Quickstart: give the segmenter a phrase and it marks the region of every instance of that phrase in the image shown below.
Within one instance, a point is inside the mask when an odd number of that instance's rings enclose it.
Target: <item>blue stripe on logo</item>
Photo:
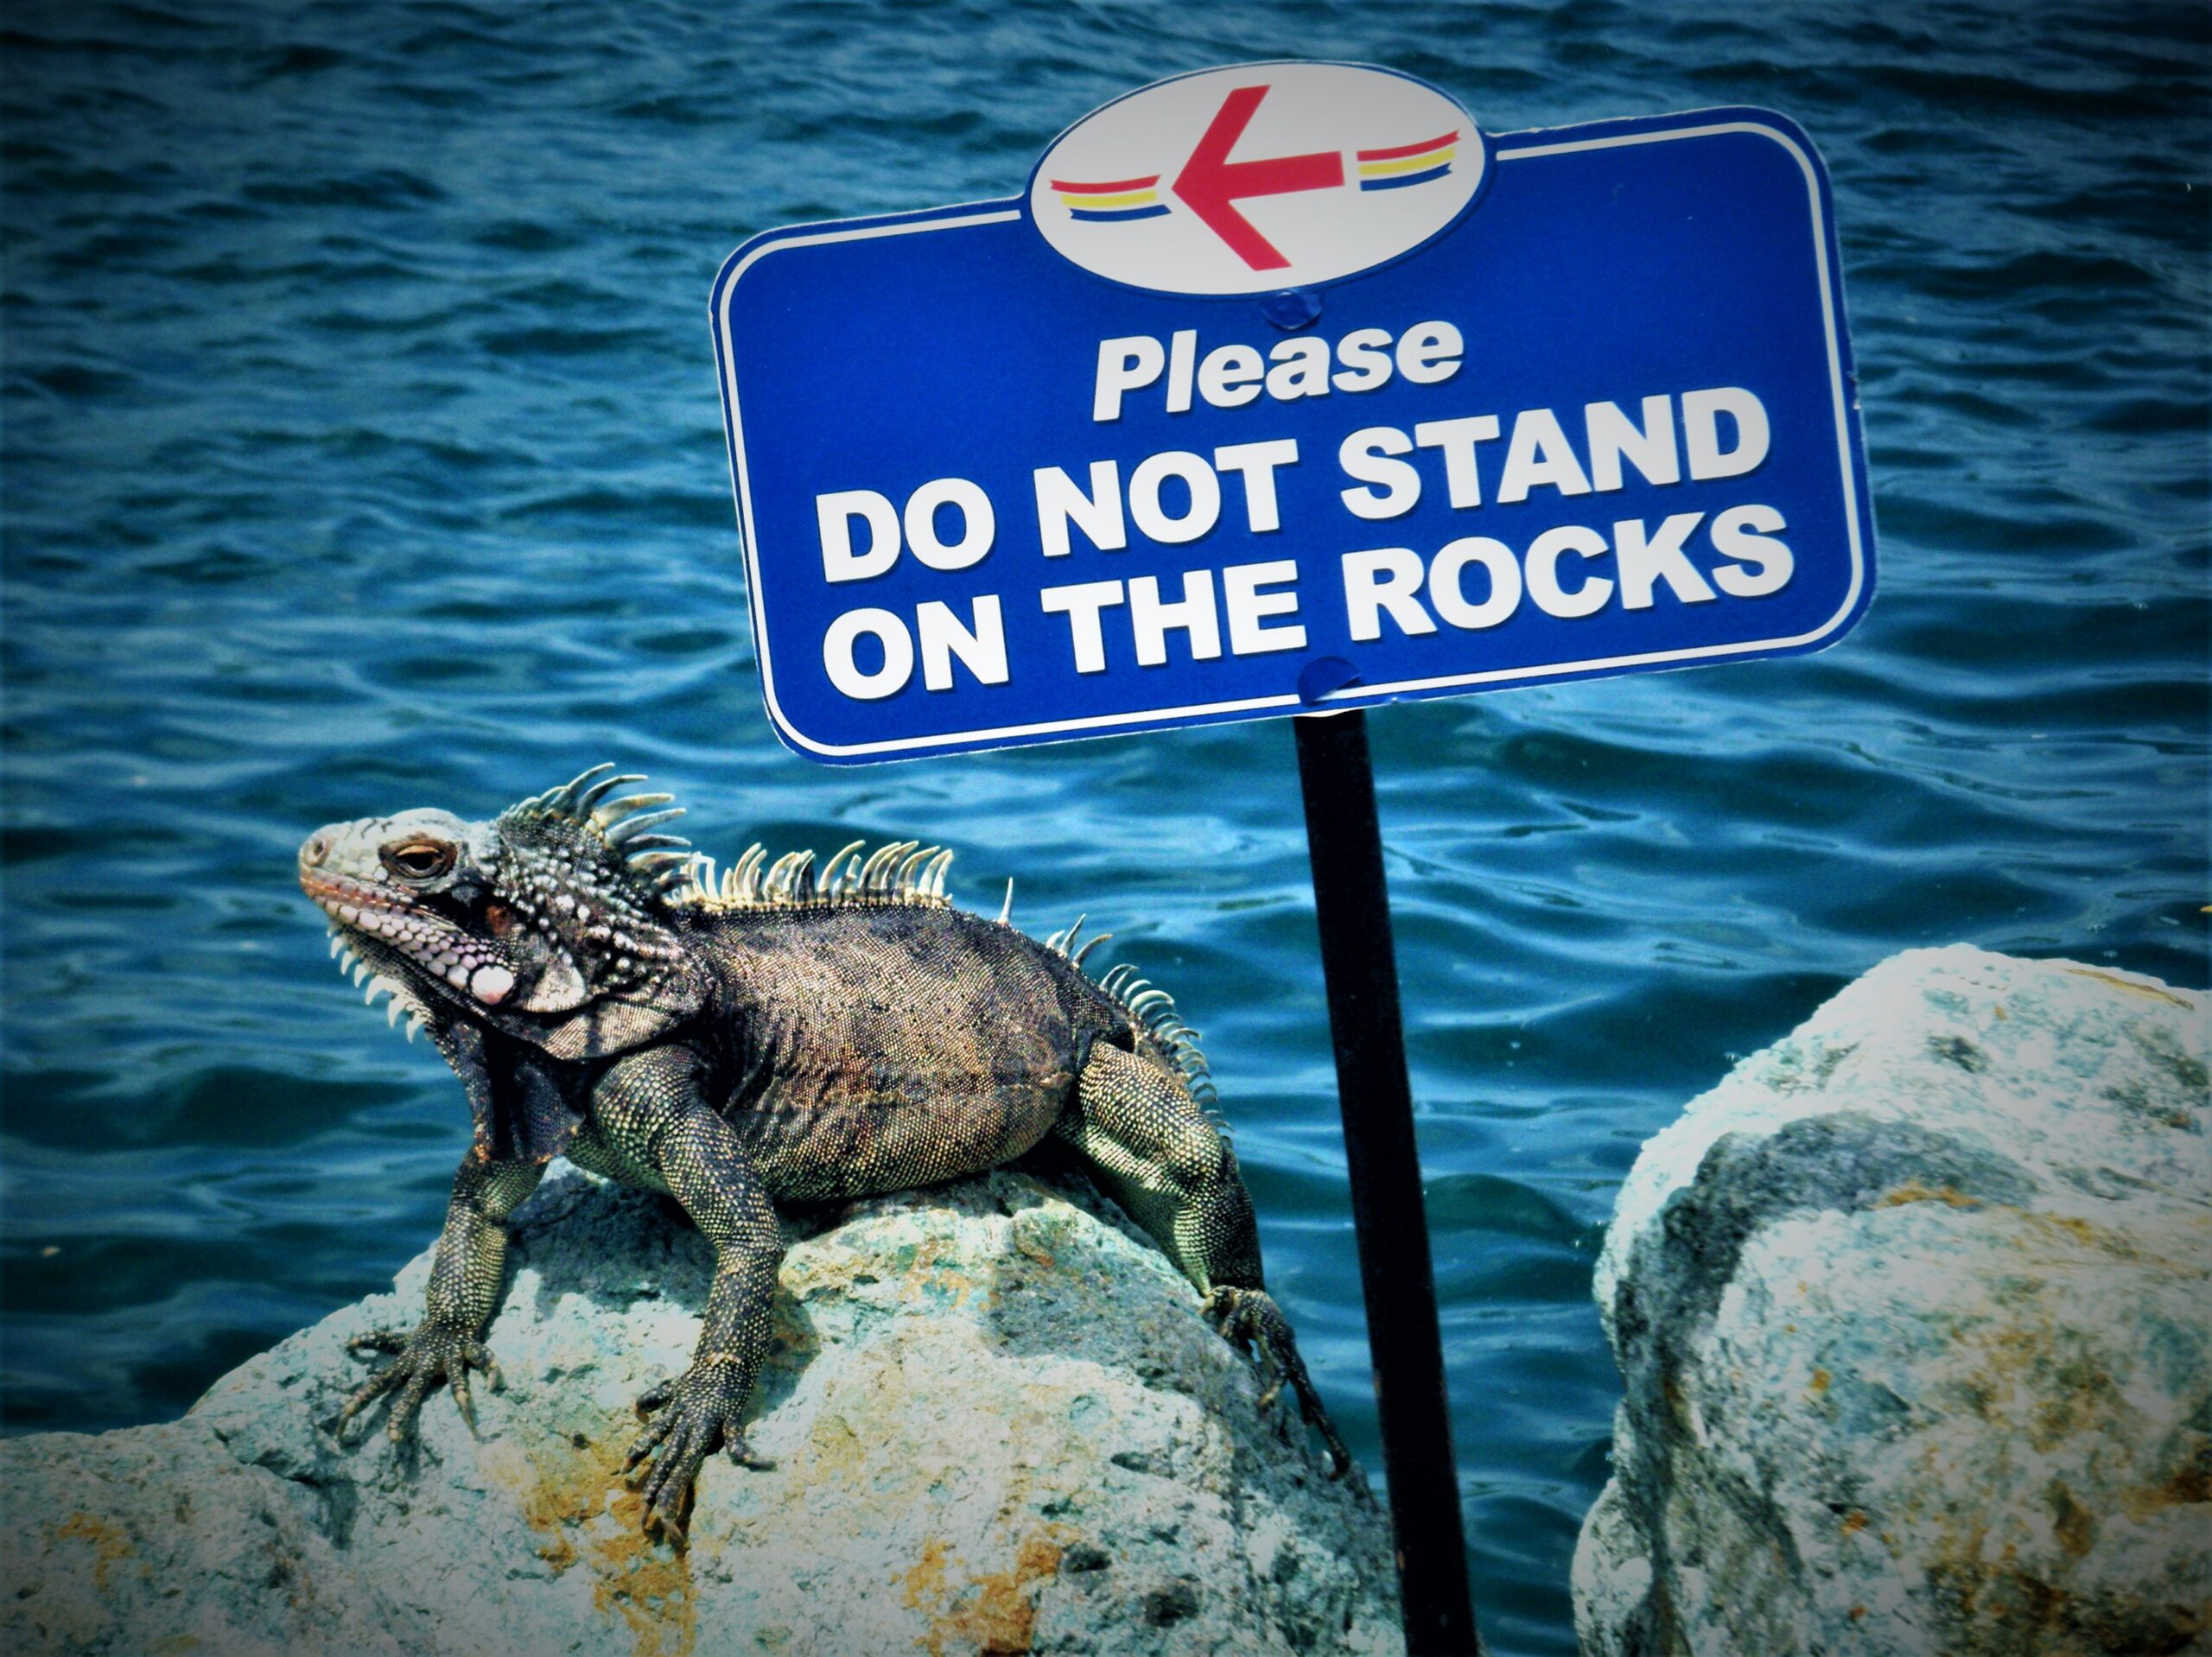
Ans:
[[[1170,211],[1163,203],[1150,206],[1113,210],[1069,208],[1070,217],[1078,220],[1107,222],[1138,219],[1166,214]]]

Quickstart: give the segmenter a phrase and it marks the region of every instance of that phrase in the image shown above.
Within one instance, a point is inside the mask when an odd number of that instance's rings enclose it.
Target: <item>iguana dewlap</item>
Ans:
[[[1050,1134],[1065,1142],[1197,1286],[1217,1326],[1296,1395],[1340,1474],[1349,1461],[1309,1381],[1287,1323],[1264,1289],[1253,1209],[1230,1148],[1199,1103],[1212,1097],[1202,1056],[1166,998],[1118,968],[1096,981],[1084,975],[1073,928],[1045,942],[951,906],[943,894],[950,854],[902,842],[863,859],[849,846],[816,875],[810,852],[765,863],[757,847],[724,877],[659,827],[677,815],[659,793],[611,797],[635,781],[603,765],[482,823],[428,809],[322,828],[301,848],[299,880],[333,921],[333,952],[415,1029],[423,1027],[461,1080],[474,1121],[474,1141],[457,1173],[419,1327],[355,1343],[395,1358],[346,1403],[336,1428],[391,1391],[391,1436],[405,1438],[429,1391],[443,1381],[471,1420],[470,1373],[498,1374],[480,1338],[499,1299],[507,1216],[558,1153],[597,1173],[673,1196],[715,1245],[715,1272],[691,1367],[638,1400],[650,1423],[628,1455],[644,1470],[646,1523],[678,1535],[696,1471],[717,1448],[755,1466],[741,1421],[769,1337],[771,1299],[782,1250],[776,1203],[881,1194],[974,1173],[1018,1157]]]

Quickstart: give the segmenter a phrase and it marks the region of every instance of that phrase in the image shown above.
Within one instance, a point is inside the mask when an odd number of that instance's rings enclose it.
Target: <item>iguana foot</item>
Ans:
[[[1261,1290],[1224,1286],[1214,1289],[1205,1303],[1205,1312],[1224,1338],[1255,1362],[1265,1386],[1258,1401],[1263,1412],[1274,1404],[1286,1382],[1294,1389],[1304,1422],[1320,1434],[1330,1457],[1329,1478],[1340,1478],[1351,1466],[1351,1458],[1340,1440],[1304,1365],[1290,1324],[1271,1296]]]
[[[501,1390],[503,1380],[490,1351],[478,1340],[454,1327],[427,1322],[414,1330],[378,1330],[348,1341],[347,1350],[357,1356],[376,1352],[395,1355],[394,1360],[353,1393],[328,1428],[342,1442],[352,1420],[382,1394],[399,1389],[388,1419],[386,1434],[396,1443],[404,1443],[412,1432],[423,1400],[442,1379],[449,1383],[461,1413],[473,1432],[475,1427],[468,1374],[472,1368],[483,1373],[493,1391]]]
[[[735,1463],[760,1470],[773,1469],[774,1462],[753,1451],[739,1424],[747,1390],[733,1363],[694,1364],[680,1379],[659,1383],[636,1400],[635,1410],[640,1419],[654,1418],[626,1454],[625,1470],[633,1482],[643,1477],[644,1529],[657,1530],[674,1542],[683,1542],[695,1479],[709,1456],[724,1449]]]

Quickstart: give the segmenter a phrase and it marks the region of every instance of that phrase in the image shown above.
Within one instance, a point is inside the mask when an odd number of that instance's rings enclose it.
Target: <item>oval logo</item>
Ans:
[[[1071,128],[1047,150],[1030,181],[1031,219],[1054,250],[1088,271],[1129,286],[1181,295],[1229,295],[1272,292],[1339,279],[1388,262],[1419,246],[1452,224],[1475,199],[1489,171],[1486,144],[1468,113],[1444,92],[1399,73],[1362,66],[1287,61],[1211,69],[1157,83],[1105,105]]]

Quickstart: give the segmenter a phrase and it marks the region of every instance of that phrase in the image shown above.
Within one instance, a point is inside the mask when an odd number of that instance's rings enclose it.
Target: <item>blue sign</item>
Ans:
[[[1178,78],[1105,106],[1054,143],[1020,198],[769,232],[741,247],[715,281],[712,314],[762,688],[779,735],[810,758],[845,765],[1796,653],[1833,644],[1863,613],[1874,583],[1872,534],[1827,181],[1808,138],[1782,116],[1743,107],[1489,136],[1442,92],[1392,72],[1338,65],[1261,63]]]

